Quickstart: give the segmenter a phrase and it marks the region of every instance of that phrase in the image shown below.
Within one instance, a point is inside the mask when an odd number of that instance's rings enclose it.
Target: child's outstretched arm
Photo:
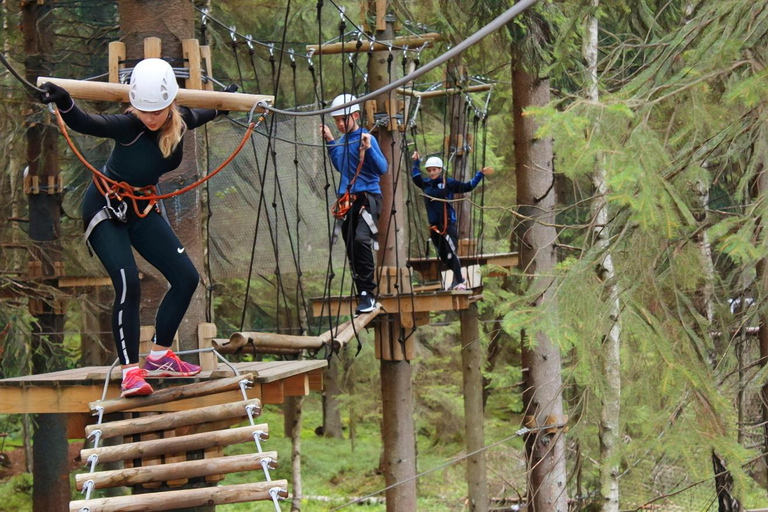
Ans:
[[[425,185],[421,174],[420,163],[420,155],[418,151],[415,151],[411,157],[413,161],[412,176],[412,181],[418,188],[423,189]]]

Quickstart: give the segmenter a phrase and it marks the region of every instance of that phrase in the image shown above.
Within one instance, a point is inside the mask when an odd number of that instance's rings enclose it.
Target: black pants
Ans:
[[[112,315],[112,329],[120,362],[124,365],[138,362],[139,352],[139,332],[140,324],[139,309],[141,297],[138,267],[133,256],[132,247],[148,262],[160,271],[170,284],[170,288],[159,306],[156,317],[156,343],[169,348],[199,282],[199,274],[167,221],[157,212],[153,210],[143,219],[136,216],[130,203],[126,223],[115,220],[105,220],[98,224],[89,237],[90,244],[111,278],[115,292],[115,300]],[[84,218],[89,220],[105,203],[92,184],[86,195],[83,206]]]
[[[454,275],[452,286],[463,282],[461,262],[457,254],[457,239],[458,237],[456,225],[452,223],[449,224],[445,234],[443,235],[430,229],[430,234],[431,240],[435,247],[440,259],[448,268],[452,270]]]
[[[349,211],[342,225],[342,235],[345,243],[347,255],[356,289],[358,295],[365,291],[370,294],[374,294],[376,284],[374,279],[375,269],[375,263],[372,251],[374,242],[377,237],[364,217],[370,214],[370,220],[375,227],[379,219],[381,206],[381,194],[359,194]]]

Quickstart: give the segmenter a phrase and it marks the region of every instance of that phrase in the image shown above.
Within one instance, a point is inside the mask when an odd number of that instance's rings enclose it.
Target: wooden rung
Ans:
[[[357,317],[342,331],[337,334],[333,339],[332,345],[334,351],[338,351],[346,345],[355,335],[355,334],[363,329],[375,318],[383,311],[378,303],[375,310],[371,312],[362,314]]]
[[[106,438],[155,431],[162,431],[179,427],[225,419],[246,416],[246,405],[256,405],[255,413],[260,413],[262,403],[257,398],[233,403],[211,406],[189,410],[163,414],[151,417],[116,421],[99,425],[90,425],[86,427],[86,436],[90,437],[93,431],[101,430],[102,438]]]
[[[228,354],[241,353],[248,354],[252,353],[257,354],[294,355],[301,353],[302,348],[280,348],[272,346],[262,346],[248,343],[244,345],[235,346],[231,344],[231,340],[226,338],[213,338],[211,341],[214,348],[221,354]]]
[[[261,460],[270,459],[269,468],[274,470],[277,466],[277,451],[256,453],[211,459],[205,459],[151,466],[90,473],[83,473],[75,475],[77,489],[81,491],[86,481],[93,480],[96,489],[101,489],[122,486],[129,486],[173,480],[201,477],[218,474],[228,474],[243,471],[252,471],[261,468]]]
[[[226,486],[179,490],[156,493],[87,500],[72,501],[69,505],[69,512],[79,512],[82,508],[87,506],[90,512],[111,512],[115,511],[130,512],[143,512],[149,510],[156,512],[184,508],[190,508],[207,505],[217,505],[272,500],[268,490],[275,488],[281,489],[279,495],[282,499],[288,497],[286,480],[275,480],[270,482],[263,482]]]
[[[252,372],[244,375],[217,380],[195,383],[159,390],[145,397],[124,398],[104,401],[97,401],[89,403],[89,407],[94,415],[98,415],[97,407],[102,407],[106,414],[153,405],[214,394],[239,388],[240,382],[246,379],[251,387],[254,378]]]
[[[268,437],[268,424],[258,424],[253,426],[248,426],[213,432],[207,432],[152,441],[143,441],[121,445],[86,449],[81,450],[81,459],[86,462],[90,456],[96,454],[99,458],[98,463],[106,463],[135,458],[164,455],[204,449],[215,446],[223,447],[245,442],[253,441],[253,432],[260,431],[265,433],[264,438]]]

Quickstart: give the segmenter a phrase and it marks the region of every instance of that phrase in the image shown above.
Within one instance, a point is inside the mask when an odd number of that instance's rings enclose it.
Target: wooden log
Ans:
[[[245,379],[250,387],[253,383],[254,379],[252,372],[239,376],[231,377],[224,379],[194,383],[176,387],[159,390],[145,397],[121,398],[110,400],[90,402],[89,407],[94,416],[98,414],[97,407],[103,408],[105,414],[117,412],[179,400],[194,398],[239,389],[240,383]]]
[[[216,335],[217,330],[215,324],[206,322],[198,324],[198,346],[200,349],[213,348],[212,340]],[[216,354],[209,352],[200,352],[199,355],[200,365],[203,371],[213,371],[217,369],[218,362]]]
[[[176,98],[176,104],[193,108],[206,108],[232,111],[249,112],[254,105],[262,101],[270,104],[274,101],[274,96],[201,90],[180,89]],[[52,82],[66,89],[73,98],[100,101],[106,101],[128,103],[129,85],[112,83],[83,81],[50,77],[38,77],[37,84],[39,86],[46,82]],[[263,108],[257,107],[256,112],[264,112]]]
[[[333,350],[338,351],[344,347],[355,335],[356,332],[359,332],[363,329],[375,318],[383,311],[378,303],[377,306],[372,312],[361,314],[342,331],[335,336],[332,343]]]
[[[330,343],[333,338],[338,334],[351,325],[351,321],[345,321],[345,322],[321,334],[319,337],[324,344]]]
[[[319,337],[287,335],[273,333],[253,332],[239,332],[231,335],[229,344],[238,347],[243,347],[252,343],[258,347],[270,347],[288,349],[316,349],[322,347],[322,342]]]
[[[125,60],[126,56],[126,48],[125,43],[117,41],[113,41],[108,44],[109,82],[114,83],[119,83],[119,71],[125,66],[120,62]]]
[[[389,51],[391,46],[415,48],[423,47],[431,47],[432,43],[441,39],[440,33],[428,33],[415,36],[409,36],[397,37],[392,41],[378,41],[373,44],[373,52]],[[315,54],[331,54],[368,52],[371,48],[371,43],[365,40],[359,49],[356,40],[343,43],[333,43],[322,45],[306,45],[307,52],[314,51]]]
[[[238,402],[164,414],[152,417],[118,421],[99,425],[89,425],[86,429],[86,436],[90,436],[93,431],[102,430],[102,438],[106,438],[168,429],[225,419],[246,416],[246,405],[257,405],[256,413],[260,413],[261,403],[257,398]]]
[[[164,481],[203,477],[216,474],[228,474],[241,471],[252,471],[261,468],[261,460],[271,458],[270,469],[276,469],[277,451],[259,453],[255,453],[212,459],[205,459],[153,466],[89,473],[83,473],[76,475],[76,488],[81,491],[86,481],[91,480],[95,483],[95,489],[101,489],[122,486],[142,485],[160,483]]]
[[[410,97],[430,98],[458,94],[478,92],[484,92],[490,90],[493,86],[493,84],[479,84],[470,86],[458,88],[451,88],[428,91],[417,91],[407,88],[398,88],[397,93],[401,95],[412,96]]]
[[[72,501],[69,505],[69,512],[78,512],[84,507],[88,507],[90,512],[144,512],[151,511],[156,512],[184,508],[272,500],[268,490],[275,488],[281,489],[279,496],[283,498],[288,497],[286,480],[273,480],[275,481],[235,485],[171,491],[156,493],[87,500]]]
[[[233,354],[237,353],[248,354],[264,354],[287,355],[295,355],[301,352],[301,348],[280,348],[272,346],[259,346],[252,344],[248,344],[236,346],[230,343],[230,339],[224,338],[212,338],[211,342],[213,347],[221,354]]]

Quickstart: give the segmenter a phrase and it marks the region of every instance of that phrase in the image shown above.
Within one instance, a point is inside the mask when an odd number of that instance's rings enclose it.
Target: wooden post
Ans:
[[[202,62],[202,66],[205,69],[207,77],[212,77],[212,70],[211,51],[210,46],[206,45],[200,47],[200,53]],[[203,84],[203,89],[209,91],[213,91],[213,82],[209,80]]]
[[[125,44],[119,41],[114,41],[109,43],[108,49],[109,69],[109,83],[120,83],[119,75],[119,71],[126,66],[120,62],[126,60],[126,51]]]
[[[189,78],[185,79],[185,88],[190,89],[202,90],[201,61],[200,46],[197,39],[186,39],[182,41],[183,58],[187,60],[187,66],[189,70]]]
[[[200,323],[198,326],[198,345],[200,349],[211,348],[213,347],[213,339],[216,335],[217,330],[215,324],[211,323]],[[202,367],[202,371],[214,371],[218,366],[218,361],[216,355],[212,352],[201,352],[199,355],[200,366]]]
[[[415,435],[413,422],[412,369],[409,360],[396,361],[383,349],[393,347],[400,348],[404,333],[399,316],[389,311],[383,320],[377,324],[375,332],[377,355],[381,360],[382,415],[383,467],[387,487],[400,482],[386,491],[386,506],[388,512],[411,512],[416,510],[416,466]],[[379,145],[390,163],[390,171],[381,180],[383,200],[378,228],[381,237],[387,236],[386,240],[380,238],[378,257],[380,265],[395,267],[406,262],[406,238],[402,192],[403,187],[394,187],[399,169],[400,155],[400,132],[380,128],[378,138]],[[369,62],[368,72],[371,90],[377,90],[388,83],[387,54],[374,54]],[[393,22],[387,22],[385,30],[377,29],[376,40],[392,40],[394,35]],[[387,6],[387,0],[377,0],[377,24],[383,21]],[[389,97],[381,96],[377,98],[377,112],[385,111],[385,100],[394,101],[396,94],[391,92]],[[406,347],[413,345],[415,338],[411,335],[405,343]],[[393,210],[397,213],[389,215]]]
[[[156,37],[149,37],[144,39],[144,58],[162,58],[162,43],[160,38]]]

